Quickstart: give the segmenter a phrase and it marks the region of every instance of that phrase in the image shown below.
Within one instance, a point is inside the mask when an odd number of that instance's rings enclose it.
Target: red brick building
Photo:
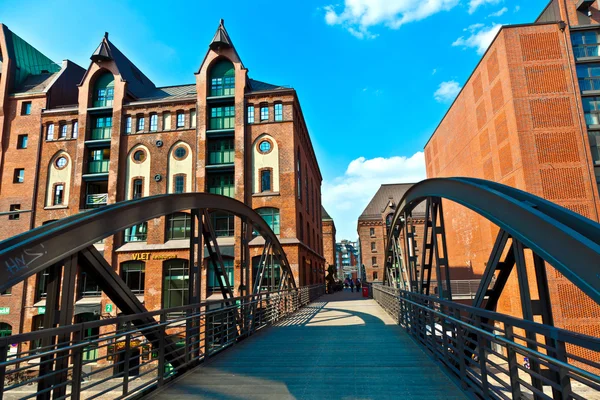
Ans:
[[[600,201],[598,190],[600,175],[600,96],[600,26],[600,13],[597,1],[552,0],[534,23],[503,27],[498,34],[425,147],[428,177],[470,176],[495,181],[518,188],[545,198],[598,222]],[[474,276],[481,276],[499,228],[483,218],[453,203],[445,202],[444,207],[450,264],[471,267]],[[556,326],[600,337],[600,327],[597,323],[600,308],[559,273],[549,266],[548,277],[553,299],[558,301],[553,313]],[[500,302],[499,311],[521,315],[517,284],[514,275]]]
[[[329,265],[336,266],[336,230],[334,221],[324,208],[325,207],[321,207],[322,223],[323,249],[323,253],[325,258],[326,264],[326,270]]]
[[[387,229],[396,210],[397,205],[404,195],[413,184],[409,183],[401,184],[382,184],[358,219],[357,229],[360,245],[360,263],[364,269],[364,273],[368,282],[383,282],[385,275],[385,263],[387,239]],[[422,235],[425,212],[425,203],[421,203],[412,212],[414,228],[417,236]]]
[[[4,26],[0,24],[0,126],[2,150],[0,154],[0,212],[22,211],[1,217],[0,240],[90,208],[157,194],[192,192],[209,192],[233,197],[258,211],[279,237],[299,285],[324,282],[325,265],[321,200],[322,178],[296,90],[251,79],[224,26],[221,22],[198,71],[190,71],[190,84],[159,88],[118,49],[105,33],[85,70],[68,60],[58,66]],[[189,267],[190,214],[182,212],[134,226],[95,245],[150,310],[176,306],[186,302]],[[46,275],[38,274],[0,298],[0,323],[9,324],[13,333],[40,329],[45,303]],[[213,212],[213,223],[234,290],[239,289],[241,222],[230,214]],[[82,272],[77,281],[76,321],[114,316],[118,312],[93,281]],[[216,295],[218,284],[210,266],[206,261],[202,269],[203,299]],[[261,237],[251,241],[251,256],[259,256],[262,249]],[[2,307],[10,307],[9,313],[2,313]]]

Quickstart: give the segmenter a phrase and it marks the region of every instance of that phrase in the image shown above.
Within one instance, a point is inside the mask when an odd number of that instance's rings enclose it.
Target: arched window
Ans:
[[[110,107],[113,105],[114,91],[114,77],[111,73],[107,72],[98,77],[96,81],[94,86],[93,99],[93,107]]]
[[[233,64],[229,61],[224,59],[217,62],[212,68],[210,74],[210,97],[219,96],[233,96],[235,87],[235,72]]]
[[[391,213],[386,216],[386,226],[389,228],[392,222],[393,217],[393,213]]]
[[[128,261],[121,264],[121,276],[127,285],[135,295],[143,295],[145,286],[145,263],[141,261]]]
[[[0,338],[12,335],[12,326],[6,323],[0,323]]]
[[[276,235],[280,234],[280,214],[279,209],[275,208],[262,208],[255,211],[265,220],[265,221],[270,227]]]
[[[163,274],[164,278],[163,287],[163,308],[170,308],[182,306],[188,304],[189,270],[189,264],[187,260],[181,259],[171,259],[173,260],[168,260],[163,263]],[[182,312],[175,313],[172,315],[182,314]]]
[[[191,217],[189,213],[175,213],[167,217],[167,240],[189,239],[191,235],[190,233],[191,225]]]

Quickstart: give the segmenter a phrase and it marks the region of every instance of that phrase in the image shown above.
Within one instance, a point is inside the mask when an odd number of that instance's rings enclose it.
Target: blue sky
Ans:
[[[323,176],[323,203],[336,222],[339,239],[356,237],[356,220],[381,183],[410,182],[425,178],[423,147],[501,24],[530,23],[539,15],[548,0],[339,0],[268,1],[264,0],[196,1],[39,1],[1,0],[0,21],[55,61],[67,58],[87,68],[90,56],[106,30],[112,40],[156,85],[191,84],[221,17],[252,79],[292,86],[297,90]]]

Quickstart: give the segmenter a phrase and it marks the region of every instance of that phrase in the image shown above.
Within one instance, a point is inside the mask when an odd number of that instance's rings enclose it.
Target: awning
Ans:
[[[85,313],[91,313],[95,315],[101,315],[101,297],[91,297],[89,298],[83,298],[79,300],[75,303],[75,307],[74,314],[77,315]]]
[[[234,246],[219,246],[219,249],[222,256],[225,256],[234,257]],[[204,258],[208,258],[209,254],[207,249],[205,246],[204,251]]]

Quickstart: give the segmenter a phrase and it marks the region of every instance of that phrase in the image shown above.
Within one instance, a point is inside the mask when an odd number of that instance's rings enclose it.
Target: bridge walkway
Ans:
[[[264,330],[220,354],[151,396],[152,399],[182,400],[187,399],[406,399],[465,399],[465,395],[386,313],[374,300],[362,298],[361,294],[345,291],[322,297],[274,326]]]

